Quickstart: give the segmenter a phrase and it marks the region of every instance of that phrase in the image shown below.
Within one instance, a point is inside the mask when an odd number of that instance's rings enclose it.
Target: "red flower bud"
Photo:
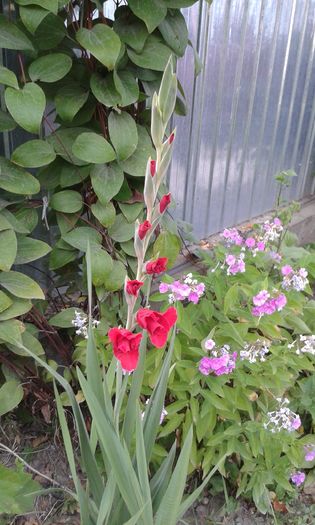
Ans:
[[[173,131],[171,134],[172,135],[170,135],[168,140],[169,144],[172,144],[172,141],[173,143],[175,136]]]
[[[159,258],[154,261],[148,262],[146,265],[146,273],[149,274],[157,274],[165,272],[168,260],[167,258]]]
[[[171,201],[171,194],[169,193],[165,195],[161,198],[159,209],[161,214],[163,213],[170,203]]]
[[[139,226],[138,231],[138,235],[141,240],[143,240],[147,233],[151,228],[152,227],[151,223],[147,220],[146,220],[141,224]]]
[[[128,280],[126,283],[126,292],[130,295],[137,296],[139,290],[144,283],[140,281],[136,280]]]
[[[153,178],[156,173],[156,162],[155,160],[151,160],[150,165],[150,173]]]

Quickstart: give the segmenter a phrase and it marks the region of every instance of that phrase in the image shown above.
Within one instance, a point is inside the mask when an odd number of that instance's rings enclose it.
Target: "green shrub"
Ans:
[[[290,481],[290,476],[298,469],[311,469],[315,461],[305,461],[306,451],[315,449],[314,426],[314,370],[315,338],[311,337],[315,330],[314,303],[311,286],[305,281],[304,291],[283,290],[281,268],[290,264],[294,269],[307,268],[309,282],[315,282],[314,250],[312,246],[305,248],[298,247],[296,238],[293,234],[281,232],[280,236],[267,243],[263,252],[244,247],[245,238],[255,238],[255,245],[265,233],[262,225],[254,225],[252,231],[238,235],[242,239],[242,246],[220,242],[212,252],[199,252],[205,269],[203,273],[194,272],[191,278],[204,283],[206,292],[196,305],[187,300],[174,302],[179,316],[172,371],[169,380],[166,407],[167,414],[159,434],[159,440],[155,450],[155,459],[158,464],[170,445],[171,437],[175,431],[180,443],[185,438],[192,423],[194,434],[190,463],[190,473],[201,471],[204,477],[225,453],[230,457],[219,470],[227,480],[234,495],[252,498],[261,513],[270,511],[270,491],[275,491],[279,498],[290,497],[296,492]],[[198,367],[201,359],[213,353],[204,346],[208,339],[215,341],[217,354],[225,345],[229,345],[229,353],[237,352],[235,369],[230,373],[202,375]],[[299,414],[302,423],[297,431],[290,432],[283,430],[272,433],[270,425],[265,428],[269,412],[279,409],[279,399],[289,398],[291,412]],[[286,294],[287,304],[279,311],[260,317],[252,315],[253,299],[262,290],[269,290],[271,297]],[[163,352],[157,351],[148,355],[146,370],[144,396],[148,395],[154,386]],[[233,255],[236,260],[243,254],[246,270],[232,275],[233,268],[225,262],[227,255]],[[156,293],[151,297],[151,301],[168,302],[169,293]],[[164,282],[170,284],[175,281],[165,275]],[[291,211],[282,212],[283,219]],[[314,478],[310,471],[309,482]],[[281,261],[276,260],[282,253]],[[240,358],[241,351],[246,353]]]

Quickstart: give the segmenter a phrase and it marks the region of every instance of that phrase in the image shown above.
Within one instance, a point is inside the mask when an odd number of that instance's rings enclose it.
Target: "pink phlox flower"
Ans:
[[[212,350],[215,346],[215,341],[213,339],[210,339],[206,340],[204,345],[207,350]]]
[[[250,248],[254,248],[256,244],[256,242],[255,238],[251,237],[250,237],[246,239],[245,242],[246,247]]]
[[[159,292],[162,293],[167,293],[169,290],[169,285],[166,283],[162,282],[161,284],[160,282],[159,288]]]
[[[292,483],[298,487],[304,483],[306,477],[304,472],[300,471],[298,471],[291,475],[291,479]]]
[[[281,268],[281,272],[283,276],[286,276],[292,273],[293,272],[293,268],[289,265],[285,265]]]
[[[199,301],[199,294],[195,291],[191,291],[188,296],[188,300],[194,304],[197,304]]]
[[[228,254],[225,259],[226,264],[230,266],[235,264],[236,260],[235,256],[231,254]]]
[[[265,243],[263,241],[259,241],[257,244],[257,250],[260,251],[264,251],[265,249]]]
[[[270,295],[267,290],[261,290],[257,295],[253,297],[253,302],[255,306],[262,306],[267,300],[270,296]]]
[[[287,303],[287,300],[285,295],[283,294],[279,294],[275,299],[275,305],[277,310],[280,311],[284,308]]]
[[[305,454],[305,458],[304,456],[305,461],[310,462],[314,460],[315,458],[315,448],[314,446],[309,444],[310,445],[305,445],[304,448]]]

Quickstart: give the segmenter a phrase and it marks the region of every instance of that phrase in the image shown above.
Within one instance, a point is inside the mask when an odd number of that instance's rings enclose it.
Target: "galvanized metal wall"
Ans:
[[[185,90],[190,112],[186,118],[176,118],[177,142],[170,173],[170,189],[177,202],[177,216],[193,224],[196,235],[203,237],[272,209],[276,193],[275,174],[281,169],[294,169],[298,174],[288,195],[289,199],[298,199],[311,193],[314,157],[315,113],[315,67],[314,58],[315,0],[214,0],[210,8],[204,1],[185,11],[192,40],[196,45],[205,67],[198,78],[194,79],[193,53],[189,50],[179,64],[179,76]]]

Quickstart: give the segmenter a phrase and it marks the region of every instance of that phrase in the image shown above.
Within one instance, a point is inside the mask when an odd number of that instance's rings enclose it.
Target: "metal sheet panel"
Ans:
[[[193,54],[190,49],[179,63],[178,73],[185,90],[189,106],[188,117],[174,119],[177,126],[177,142],[170,172],[170,189],[177,203],[176,216],[193,224],[196,235],[202,237],[251,218],[272,209],[276,195],[275,174],[281,170],[294,169],[298,175],[286,196],[291,199],[299,199],[311,193],[314,157],[315,119],[315,70],[314,56],[315,0],[213,0],[211,8],[203,1],[185,11],[189,32],[203,62],[203,69],[198,78],[194,78]]]

